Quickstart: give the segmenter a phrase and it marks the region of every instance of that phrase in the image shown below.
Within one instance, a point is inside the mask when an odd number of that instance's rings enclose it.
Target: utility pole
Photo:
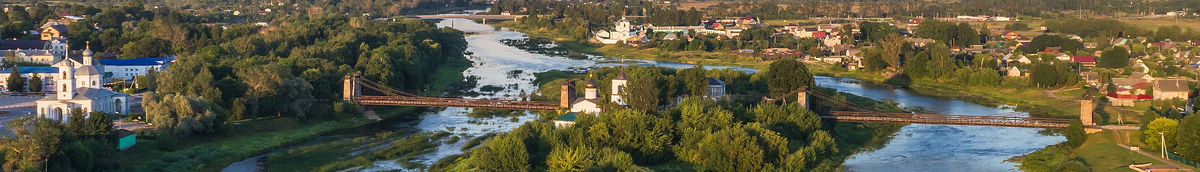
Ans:
[[[1160,141],[1162,145],[1161,152],[1162,152],[1161,154],[1162,158],[1166,158],[1165,151],[1166,153],[1165,143],[1165,139],[1164,132],[1161,131],[1159,132],[1160,136]]]

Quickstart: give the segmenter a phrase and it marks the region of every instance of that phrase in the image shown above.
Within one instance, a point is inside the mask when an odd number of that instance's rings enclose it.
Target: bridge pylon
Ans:
[[[809,107],[808,94],[807,92],[809,88],[808,86],[801,86],[797,91],[797,103],[800,108],[804,109],[808,109]]]
[[[357,98],[362,96],[362,84],[358,81],[362,78],[357,74],[351,74],[353,75],[348,75],[343,79],[344,83],[343,88],[343,101],[353,101]]]
[[[1080,119],[1082,124],[1086,126],[1094,126],[1095,124],[1093,121],[1093,112],[1096,106],[1092,102],[1092,98],[1093,98],[1091,94],[1085,91],[1081,97],[1080,101],[1081,103]]]

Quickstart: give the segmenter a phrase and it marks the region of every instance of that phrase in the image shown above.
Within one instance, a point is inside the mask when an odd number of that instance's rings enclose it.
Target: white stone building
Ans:
[[[127,114],[129,110],[129,106],[128,101],[129,95],[120,93],[102,88],[101,73],[94,64],[94,60],[92,57],[92,53],[89,48],[82,53],[82,60],[76,60],[67,58],[53,65],[59,69],[58,73],[52,75],[58,75],[55,84],[52,89],[56,90],[56,94],[37,101],[37,113],[39,116],[66,122],[69,116],[69,112],[74,108],[79,108],[86,112],[100,111],[108,113]]]

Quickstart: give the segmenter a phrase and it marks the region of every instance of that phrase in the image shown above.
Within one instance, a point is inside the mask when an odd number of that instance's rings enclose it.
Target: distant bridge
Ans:
[[[404,16],[409,18],[432,19],[458,18],[473,19],[516,19],[523,18],[529,15],[497,15],[475,14],[438,14],[436,15],[410,15]]]
[[[852,110],[853,111],[832,111],[829,115],[820,117],[826,120],[852,122],[904,123],[927,124],[956,125],[993,126],[1010,127],[1037,128],[1046,128],[1059,129],[1068,127],[1072,119],[1052,118],[1022,117],[1016,117],[1017,113],[1011,113],[992,115],[960,115],[938,114],[908,113],[883,112],[876,110],[832,99],[832,97],[813,90],[811,96],[824,100],[824,102],[831,104],[836,107],[840,107]],[[807,102],[806,97],[801,97],[801,102]],[[802,92],[800,96],[807,95]]]
[[[357,75],[352,75],[344,78],[344,89],[343,100],[346,101],[356,102],[362,105],[399,106],[432,107],[458,107],[477,108],[498,109],[521,110],[554,110],[560,106],[560,103],[551,102],[508,100],[480,99],[429,97],[419,96],[389,88],[384,85],[369,80],[363,79]],[[362,90],[363,86],[377,93],[386,94],[381,96],[369,95],[363,95]]]

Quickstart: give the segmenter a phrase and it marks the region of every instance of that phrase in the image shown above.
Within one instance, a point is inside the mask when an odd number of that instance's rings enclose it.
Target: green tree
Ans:
[[[931,59],[930,54],[926,51],[919,52],[915,57],[906,60],[904,68],[907,75],[917,78],[924,78],[930,75],[927,69],[928,64]]]
[[[807,68],[806,65],[795,60],[791,59],[781,59],[773,62],[769,65],[768,69],[764,74],[764,76],[767,81],[768,87],[772,95],[779,96],[786,96],[786,94],[805,86],[810,87],[814,86],[814,78]]]
[[[878,43],[881,47],[883,59],[887,62],[889,67],[899,68],[901,65],[902,58],[901,54],[909,47],[905,45],[909,44],[899,34],[895,33],[891,33],[885,38]]]
[[[10,151],[6,154],[4,166],[5,171],[45,171],[44,167],[51,163],[49,159],[62,153],[61,147],[65,135],[64,128],[61,122],[46,118],[28,116],[15,119],[8,123],[8,129],[14,133],[16,137],[7,137],[0,139],[0,143],[17,151]]]
[[[155,90],[156,86],[158,72],[153,69],[148,69],[146,74],[142,76],[136,78],[136,88],[139,89]]]
[[[975,45],[980,43],[979,32],[972,28],[968,23],[964,22],[960,22],[956,29],[957,33],[956,38],[955,45],[962,47],[967,47],[971,45]]]
[[[6,81],[8,91],[17,92],[19,92],[24,91],[25,83],[24,84],[25,79],[21,77],[18,68],[12,66],[9,76]]]
[[[494,140],[489,142],[483,146],[476,148],[472,151],[472,156],[476,157],[472,163],[479,169],[486,171],[526,171],[529,167],[529,154],[526,149],[526,145],[521,138],[510,135],[501,135],[494,138]]]
[[[705,70],[702,66],[698,65],[691,68],[681,70],[676,74],[682,76],[683,83],[687,89],[691,96],[703,97],[707,95],[708,87],[707,77],[705,75]]]
[[[668,79],[657,68],[647,67],[629,67],[627,72],[629,80],[625,90],[621,94],[628,106],[632,109],[649,112],[653,112],[657,111],[660,100],[663,94],[668,94],[672,91],[665,91],[663,87],[669,87],[667,83],[663,83]]]
[[[37,22],[35,21],[31,21],[31,17],[29,13],[26,11],[25,7],[19,6],[11,6],[9,9],[8,13],[10,16],[8,17],[10,21],[17,22]]]
[[[864,49],[862,52],[863,61],[863,65],[866,70],[871,71],[876,71],[884,69],[888,67],[888,63],[883,59],[882,55],[882,51],[875,49]]]
[[[1097,63],[1097,66],[1105,68],[1123,68],[1128,66],[1129,58],[1129,52],[1125,48],[1117,46],[1105,51],[1102,53],[1100,58]]]
[[[31,87],[27,89],[31,92],[42,92],[43,86],[44,88],[43,82],[43,78],[36,73],[32,73],[31,75],[32,75],[28,82],[30,86]]]
[[[1073,120],[1068,127],[1062,134],[1067,138],[1066,145],[1072,148],[1076,148],[1082,145],[1085,140],[1086,140],[1087,136],[1086,132],[1084,131],[1082,122],[1078,120]]]
[[[170,94],[160,97],[154,94],[148,94],[144,102],[148,120],[153,124],[159,135],[171,137],[185,138],[195,134],[204,134],[213,132],[218,123],[216,123],[218,115],[213,111],[209,105],[202,100],[196,97],[186,96],[179,94]]]
[[[1178,125],[1175,140],[1175,148],[1174,150],[1182,156],[1189,159],[1196,160],[1200,160],[1200,116],[1193,114],[1183,118]]]
[[[950,48],[945,45],[941,44],[929,44],[927,50],[931,58],[931,59],[926,65],[926,69],[929,73],[929,78],[939,78],[952,75],[957,67],[954,58],[950,52]]]
[[[171,54],[172,52],[171,42],[167,40],[159,38],[153,37],[148,37],[137,41],[126,44],[121,48],[121,53],[120,58],[127,59],[147,57],[163,57],[164,55]]]
[[[1175,139],[1178,123],[1178,121],[1172,119],[1166,118],[1158,118],[1153,121],[1147,125],[1147,127],[1143,133],[1144,138],[1143,143],[1146,143],[1148,149],[1158,151],[1159,149],[1160,151],[1165,138],[1165,145],[1167,149],[1174,147],[1175,143]],[[1160,132],[1162,132],[1162,136],[1160,136]]]

